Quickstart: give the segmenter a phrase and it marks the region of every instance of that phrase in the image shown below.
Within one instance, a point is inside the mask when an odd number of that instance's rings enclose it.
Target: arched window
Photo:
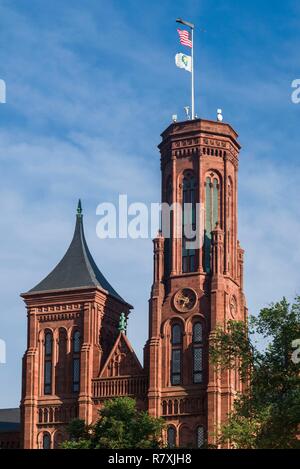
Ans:
[[[234,234],[233,201],[233,192],[232,181],[230,176],[228,180],[227,195],[227,270],[233,274],[234,274],[233,267],[234,269],[234,260],[235,262],[234,255]]]
[[[180,448],[187,448],[193,444],[192,439],[193,437],[191,428],[185,425],[181,425],[179,432],[179,444]]]
[[[211,252],[212,232],[215,228],[217,223],[220,221],[219,212],[219,204],[220,194],[219,196],[220,186],[219,181],[214,175],[214,173],[210,173],[212,174],[206,178],[205,185],[205,226],[204,249],[204,270],[209,274],[211,270]]]
[[[170,426],[169,425],[167,432],[167,440],[168,448],[174,448],[176,444],[176,432],[174,427]]]
[[[181,384],[182,354],[182,328],[180,324],[175,324],[172,326],[171,345],[172,349],[171,356],[171,384],[175,386]]]
[[[79,392],[80,380],[80,356],[81,340],[80,333],[79,331],[75,331],[73,335],[72,346],[72,391],[75,392]]]
[[[201,322],[196,322],[193,327],[193,343],[196,344],[202,343],[203,337],[203,330]]]
[[[204,428],[203,426],[199,426],[198,428],[197,426],[196,439],[196,444],[197,448],[203,448],[205,440],[204,433]]]
[[[162,404],[162,413],[163,415],[167,415],[167,402],[164,400]]]
[[[193,326],[193,349],[192,347],[193,353],[193,384],[201,384],[203,381],[203,330],[201,322],[196,322]]]
[[[195,272],[196,270],[196,251],[188,245],[196,241],[195,231],[196,229],[196,181],[192,172],[186,172],[184,176],[183,183],[182,206],[182,273]]]
[[[182,343],[182,332],[181,325],[177,324],[174,324],[172,328],[172,345],[178,345]]]
[[[58,353],[55,373],[56,377],[56,394],[60,394],[66,391],[66,384],[67,358],[67,333],[64,328],[60,328],[59,331]]]
[[[51,449],[51,439],[50,434],[46,432],[46,433],[43,434],[43,449]]]
[[[51,394],[52,392],[52,359],[53,341],[53,337],[52,332],[48,331],[47,331],[45,335],[44,354],[44,394]]]
[[[172,251],[172,232],[173,218],[174,214],[173,211],[167,211],[162,213],[162,232],[165,239],[165,249],[164,264],[165,276],[168,276],[170,274],[172,266],[171,267]],[[172,204],[172,190],[173,186],[172,185],[172,180],[170,176],[167,181],[166,190],[166,202],[171,208]],[[164,217],[168,217],[167,219]]]

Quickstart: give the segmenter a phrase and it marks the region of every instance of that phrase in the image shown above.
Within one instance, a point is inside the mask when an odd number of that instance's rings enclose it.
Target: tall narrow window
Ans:
[[[203,448],[205,440],[204,439],[204,427],[202,426],[198,426],[197,429],[196,440],[197,448]]]
[[[196,322],[193,327],[193,384],[201,384],[203,381],[203,331],[201,322]]]
[[[167,438],[168,448],[174,448],[176,443],[176,432],[174,427],[168,427],[167,434]]]
[[[196,236],[192,236],[196,229],[196,182],[192,172],[188,172],[184,174],[183,185],[182,208],[182,273],[195,272],[196,270],[196,250],[190,248],[189,244],[196,240]]]
[[[66,383],[67,361],[67,333],[64,328],[60,328],[59,331],[58,355],[57,359],[55,376],[56,374],[56,394],[60,394],[66,392],[66,388],[65,383]]]
[[[43,449],[50,449],[51,447],[51,438],[49,433],[44,433],[43,436]]]
[[[80,380],[80,354],[81,342],[80,333],[79,331],[75,331],[73,335],[72,348],[72,388],[73,392],[79,392]]]
[[[172,327],[172,332],[171,343],[172,347],[171,358],[171,384],[175,386],[181,384],[181,379],[182,357],[182,330],[181,325],[175,323]]]
[[[234,240],[233,211],[233,197],[232,182],[230,177],[229,179],[227,191],[227,267],[228,271],[234,274],[234,267],[235,263],[233,246]]]
[[[215,229],[216,225],[219,221],[219,195],[220,187],[218,179],[217,179],[212,172],[211,175],[206,178],[205,185],[205,226],[204,249],[204,270],[209,274],[211,270],[211,253],[212,231]]]
[[[173,211],[170,211],[170,215],[166,210],[166,215],[162,214],[162,217],[169,216],[169,219],[167,220],[163,218],[162,219],[162,231],[165,238],[165,248],[164,265],[165,277],[169,276],[172,268],[171,264],[172,260],[172,235],[173,229],[172,231],[173,219]],[[167,182],[166,193],[166,202],[171,208],[172,204],[172,181],[170,177]],[[164,233],[166,229],[167,233]]]
[[[52,392],[52,359],[53,339],[52,332],[48,331],[47,331],[45,335],[44,354],[44,394],[51,394]]]

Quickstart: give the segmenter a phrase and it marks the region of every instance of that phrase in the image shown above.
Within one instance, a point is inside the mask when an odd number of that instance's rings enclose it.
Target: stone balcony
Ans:
[[[142,375],[138,375],[136,376],[124,376],[104,378],[98,378],[92,380],[92,393],[93,399],[98,399],[118,397],[126,396],[131,397],[145,397],[147,394],[148,384],[148,380],[146,376]]]

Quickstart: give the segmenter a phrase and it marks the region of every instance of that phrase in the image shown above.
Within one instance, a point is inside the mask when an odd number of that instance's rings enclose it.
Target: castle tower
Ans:
[[[108,389],[112,378],[137,369],[136,375],[142,374],[142,370],[124,333],[118,331],[119,318],[122,312],[127,317],[132,307],[121,298],[104,277],[96,265],[89,251],[84,235],[81,205],[79,201],[77,212],[75,232],[71,243],[64,257],[49,275],[30,291],[21,295],[26,303],[28,315],[28,340],[27,349],[23,359],[23,379],[21,409],[22,416],[23,448],[57,448],[65,436],[65,425],[77,416],[89,424],[97,418],[97,410],[101,404],[104,395],[110,396]],[[109,358],[118,360],[117,367],[108,372]]]
[[[148,402],[150,414],[164,417],[167,421],[167,438],[170,446],[201,446],[205,440],[215,444],[215,430],[225,419],[232,406],[234,395],[241,387],[238,377],[232,372],[218,374],[209,361],[209,342],[217,324],[223,325],[230,319],[246,321],[247,312],[243,288],[243,251],[240,247],[237,235],[237,201],[239,145],[236,132],[226,123],[198,119],[170,125],[162,134],[162,141],[159,147],[161,155],[162,201],[174,207],[179,203],[180,209],[171,211],[170,236],[162,231],[154,242],[154,278],[149,306],[149,338],[145,348],[145,366],[149,374]],[[195,231],[199,227],[199,243]],[[163,215],[163,228],[166,223]]]

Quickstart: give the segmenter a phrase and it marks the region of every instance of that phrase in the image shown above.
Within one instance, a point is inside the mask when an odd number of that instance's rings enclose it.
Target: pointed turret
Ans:
[[[113,288],[103,275],[97,266],[89,250],[84,236],[83,219],[81,200],[79,200],[77,208],[76,223],[73,238],[69,247],[65,255],[52,272],[27,293],[36,293],[61,290],[65,290],[89,287],[98,287],[123,303],[127,304]]]

